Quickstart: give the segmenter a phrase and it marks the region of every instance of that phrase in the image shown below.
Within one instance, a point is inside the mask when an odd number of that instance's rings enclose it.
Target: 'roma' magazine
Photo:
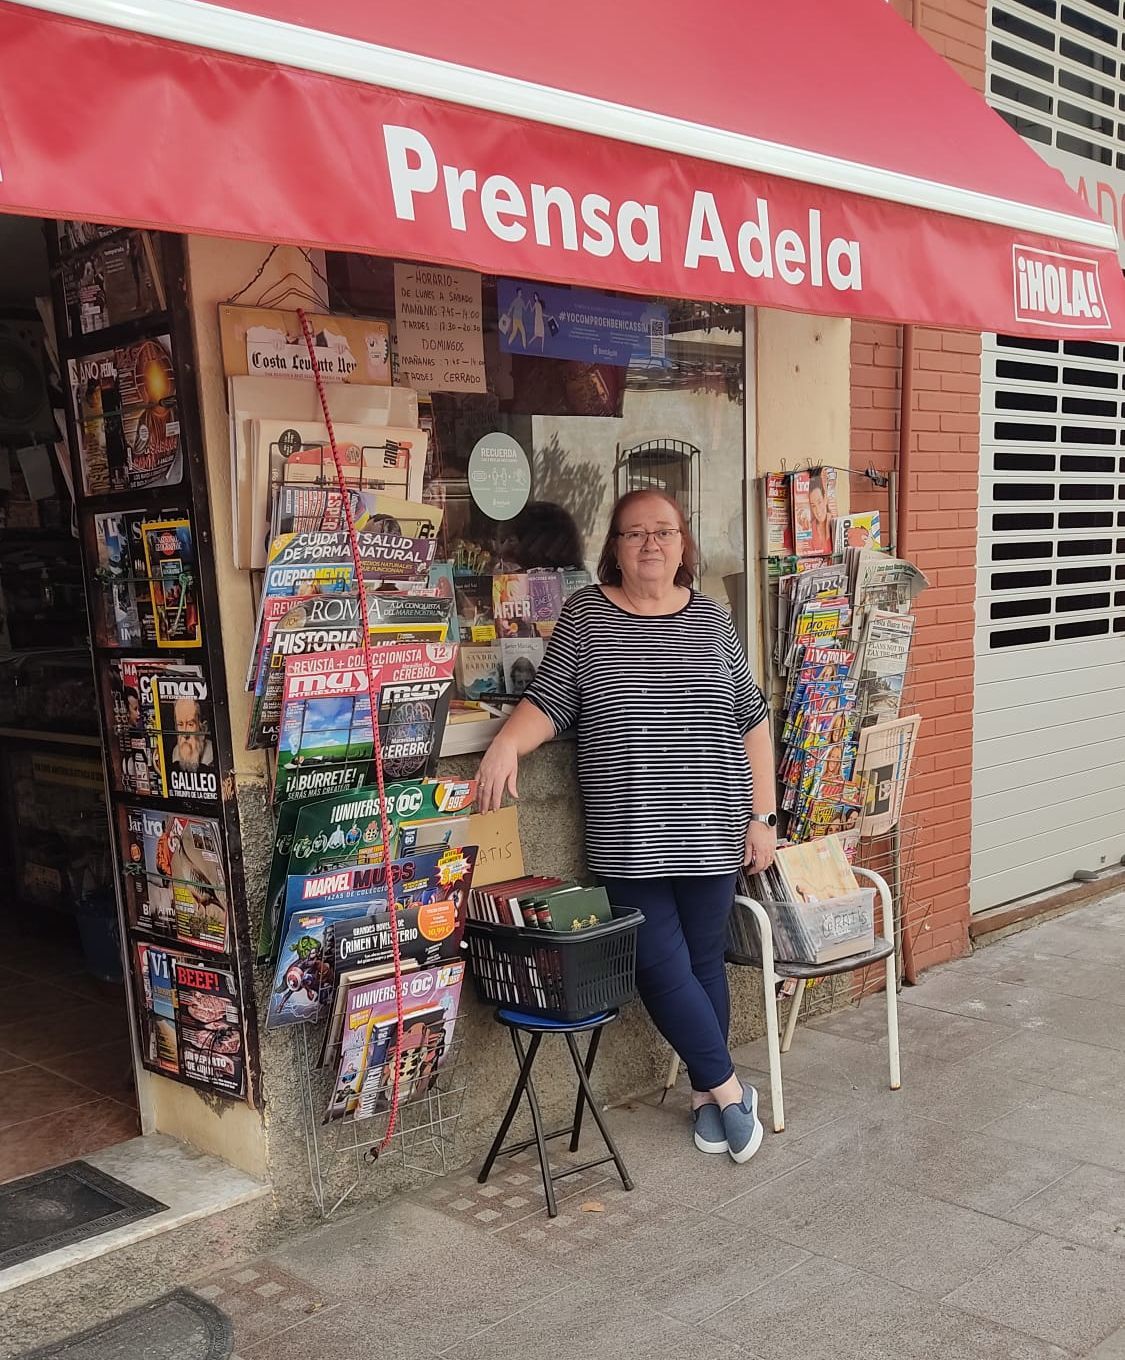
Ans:
[[[289,659],[286,663],[274,799],[313,798],[367,784],[373,771],[373,735],[367,673],[362,649]],[[384,772],[394,780],[432,776],[436,771],[452,689],[456,647],[449,644],[412,644],[377,647],[375,675]]]

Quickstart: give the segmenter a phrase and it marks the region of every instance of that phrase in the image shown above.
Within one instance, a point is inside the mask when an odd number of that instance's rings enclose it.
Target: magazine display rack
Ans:
[[[302,1116],[313,1199],[322,1217],[329,1218],[348,1200],[372,1165],[395,1165],[404,1170],[436,1176],[447,1174],[453,1167],[453,1149],[466,1089],[459,1062],[462,1039],[456,1031],[442,1062],[432,1075],[419,1071],[416,1054],[402,1053],[399,1059],[401,1091],[394,1133],[388,1145],[380,1152],[387,1128],[388,1108],[379,1109],[369,1118],[348,1117],[327,1123],[325,1116],[333,1091],[335,1067],[321,1067],[319,1062],[325,1024],[298,1026],[297,1045],[300,1059]]]

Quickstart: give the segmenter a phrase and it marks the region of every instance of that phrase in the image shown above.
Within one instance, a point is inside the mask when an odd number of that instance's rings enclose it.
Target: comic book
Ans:
[[[245,1074],[245,1045],[239,1010],[237,984],[233,973],[196,960],[177,959],[173,966],[175,1018],[181,1076],[187,1081],[229,1095],[243,1095]]]
[[[404,974],[399,985],[393,977],[348,987],[344,1000],[342,1033],[336,1083],[324,1121],[371,1117],[387,1108],[396,1065],[400,1076],[399,1100],[425,1090],[441,1066],[452,1042],[465,966],[459,961]],[[402,1049],[396,1052],[394,1046],[400,986],[404,1017]]]
[[[378,788],[368,785],[345,794],[306,802],[285,802],[280,805],[264,913],[258,946],[259,962],[271,956],[285,898],[286,882],[289,873],[308,874],[338,865],[382,863],[383,851]],[[387,813],[392,837],[400,821],[436,818],[471,809],[476,795],[476,781],[416,780],[390,784],[385,787]]]
[[[91,496],[180,483],[184,472],[171,337],[164,335],[68,360],[69,385],[78,433],[82,491]]]
[[[283,696],[285,662],[291,657],[314,655],[360,647],[359,602],[356,595],[349,593],[307,597],[289,602],[290,608],[277,620],[262,651],[247,741],[247,749],[269,748],[277,744]],[[368,632],[372,645],[447,640],[453,602],[426,596],[374,591],[367,594]]]
[[[219,794],[214,748],[211,736],[212,717],[208,686],[201,666],[160,659],[121,659],[110,661],[111,731],[110,746],[116,785],[122,792],[160,798],[217,801]]]
[[[229,905],[220,828],[216,820],[172,812],[125,806],[118,810],[123,825],[122,856],[127,914],[130,925],[165,937],[177,943],[222,952],[229,950]]]
[[[373,736],[367,672],[361,649],[290,659],[286,663],[274,799],[316,796],[366,783],[373,761]],[[383,768],[393,780],[434,775],[451,695],[456,648],[445,643],[379,647],[375,680],[378,687],[378,712]]]
[[[536,633],[530,590],[530,579],[528,573],[497,573],[492,576],[492,608],[494,623],[499,637],[535,637]]]
[[[389,922],[385,869],[380,865],[367,865],[305,876],[290,876],[266,1028],[320,1019],[333,994],[332,942],[335,931],[350,923]],[[400,939],[409,945],[402,957],[417,963],[457,954],[462,937],[477,848],[446,851],[396,861],[392,866]],[[379,930],[360,934],[372,948]]]
[[[827,836],[802,844],[777,846],[776,861],[790,900],[804,902],[825,900],[857,891],[858,883],[836,836]]]
[[[855,513],[837,517],[834,522],[834,546],[836,554],[842,554],[848,549],[879,549],[881,545],[881,520],[879,510]]]
[[[156,645],[161,648],[198,647],[202,641],[195,553],[190,520],[185,518],[142,521],[141,530],[144,547],[147,583],[151,599]]]

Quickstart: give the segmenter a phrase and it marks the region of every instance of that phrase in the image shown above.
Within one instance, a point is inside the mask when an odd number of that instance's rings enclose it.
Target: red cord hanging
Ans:
[[[367,680],[380,821],[384,852],[384,870],[396,993],[396,1023],[390,1116],[385,1134],[375,1154],[381,1153],[393,1138],[397,1123],[400,1088],[401,1051],[404,1020],[402,989],[402,974],[392,860],[391,829],[386,800],[381,737],[378,712],[379,696],[375,673],[375,663],[367,626],[367,594],[353,513],[323,381],[317,364],[312,331],[304,310],[299,308],[297,312],[309,354],[340,491],[357,586],[361,643]]]

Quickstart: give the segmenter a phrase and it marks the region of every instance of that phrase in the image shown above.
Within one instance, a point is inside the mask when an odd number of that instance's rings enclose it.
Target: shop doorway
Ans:
[[[113,860],[88,620],[62,412],[66,399],[50,313],[51,281],[43,222],[0,215],[0,877],[4,946],[0,969],[0,1183],[28,1175],[130,1139],[141,1131],[113,877]]]

